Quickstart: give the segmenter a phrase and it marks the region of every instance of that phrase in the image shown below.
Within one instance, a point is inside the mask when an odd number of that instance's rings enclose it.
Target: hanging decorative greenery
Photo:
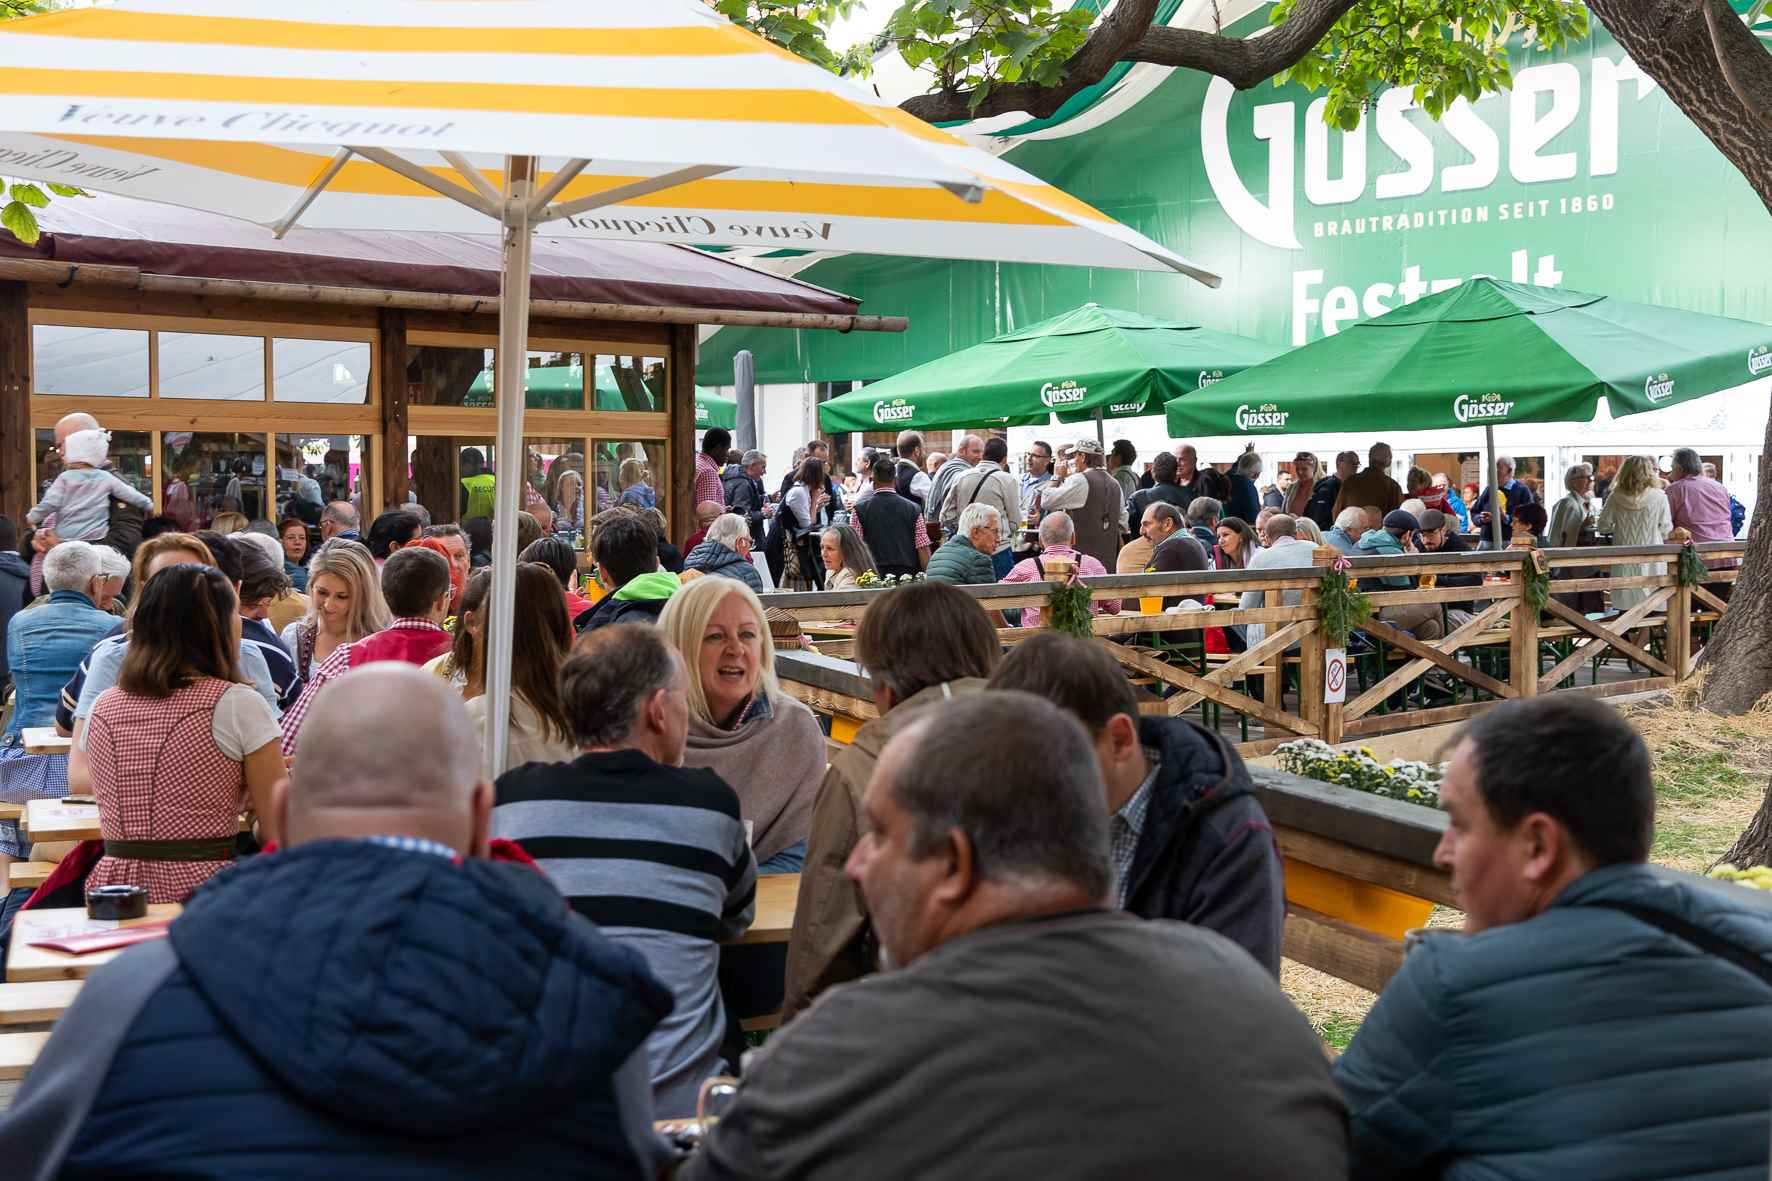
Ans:
[[[1523,565],[1524,585],[1524,599],[1527,606],[1534,613],[1542,612],[1550,596],[1551,580],[1547,571],[1541,570],[1528,551]]]
[[[1693,542],[1686,542],[1681,548],[1677,572],[1679,585],[1689,587],[1701,584],[1708,575],[1708,569],[1698,555]]]
[[[1320,627],[1329,648],[1345,648],[1351,632],[1367,621],[1373,613],[1370,600],[1346,574],[1351,564],[1345,556],[1335,559],[1319,583],[1318,606]]]
[[[1090,590],[1081,582],[1056,585],[1050,593],[1046,621],[1051,630],[1084,638],[1093,636]]]

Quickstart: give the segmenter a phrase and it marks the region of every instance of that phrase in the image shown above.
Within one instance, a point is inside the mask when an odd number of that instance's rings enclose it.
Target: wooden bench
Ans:
[[[50,1037],[49,1032],[14,1032],[0,1035],[0,1080],[18,1080],[24,1077]]]
[[[78,994],[83,982],[75,979],[25,982],[0,984],[0,1025],[20,1025],[56,1022],[65,1013]]]
[[[7,880],[9,889],[34,888],[42,884],[56,868],[55,862],[39,861],[14,861],[8,868]]]

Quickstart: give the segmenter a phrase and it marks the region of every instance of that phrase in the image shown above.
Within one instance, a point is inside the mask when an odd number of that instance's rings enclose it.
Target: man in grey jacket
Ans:
[[[1334,1071],[1352,1110],[1352,1176],[1623,1181],[1628,1178],[1679,1177],[1764,1181],[1772,1126],[1772,908],[1764,894],[1644,865],[1654,834],[1654,797],[1649,753],[1623,714],[1590,697],[1558,696],[1500,704],[1472,726],[1454,750],[1440,798],[1450,820],[1435,859],[1449,871],[1467,917],[1464,931],[1429,932],[1390,983]]]
[[[803,1177],[921,1179],[1188,1177],[1194,1181],[1346,1179],[1345,1120],[1323,1054],[1307,1023],[1255,960],[1213,932],[1165,920],[1142,921],[1109,908],[1113,886],[1103,784],[1088,737],[1067,713],[1031,694],[1005,690],[957,698],[918,716],[886,746],[867,790],[865,831],[846,868],[864,893],[889,971],[829,991],[750,1059],[739,1097],[678,1175],[690,1179]],[[955,776],[951,770],[976,756],[978,734],[1014,732],[1017,739],[994,752],[991,774]]]

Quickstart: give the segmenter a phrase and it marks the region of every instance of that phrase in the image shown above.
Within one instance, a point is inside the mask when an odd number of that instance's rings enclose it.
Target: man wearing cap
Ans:
[[[1385,514],[1381,527],[1369,530],[1360,538],[1355,557],[1399,557],[1418,552],[1415,537],[1421,525],[1414,515],[1400,508]],[[1444,633],[1440,607],[1437,603],[1396,604],[1382,608],[1377,618],[1394,627],[1408,631],[1418,640],[1429,641],[1441,638]],[[1360,585],[1363,590],[1386,590],[1413,589],[1417,583],[1414,577],[1402,573],[1361,578]]]
[[[1094,558],[1108,569],[1114,568],[1120,546],[1125,511],[1120,484],[1104,470],[1104,449],[1099,441],[1084,438],[1075,444],[1073,450],[1078,471],[1073,472],[1071,462],[1061,458],[1052,481],[1041,496],[1041,508],[1044,513],[1063,511],[1070,516],[1074,529],[1074,545],[1077,550]]]
[[[1415,539],[1417,548],[1422,554],[1471,552],[1473,547],[1458,531],[1456,521],[1440,510],[1428,509],[1419,514],[1419,529]],[[1479,572],[1456,573],[1449,570],[1435,573],[1434,585],[1440,588],[1478,587],[1482,585],[1483,575]],[[1469,621],[1474,611],[1473,602],[1446,603],[1445,622],[1453,630]]]

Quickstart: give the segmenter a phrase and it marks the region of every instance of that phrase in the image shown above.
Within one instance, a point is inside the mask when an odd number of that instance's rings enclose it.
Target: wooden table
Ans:
[[[72,738],[60,736],[53,727],[26,727],[20,731],[26,753],[33,754],[65,754],[71,752]]]
[[[25,829],[32,841],[73,841],[101,839],[99,808],[93,804],[69,804],[61,799],[38,799],[27,802],[24,819]]]
[[[787,942],[792,930],[801,875],[796,873],[760,876],[757,880],[755,917],[752,926],[743,936],[727,942],[733,945],[779,943]]]
[[[32,941],[102,928],[87,919],[84,908],[46,908],[20,911],[14,918],[6,968],[6,981],[11,982],[80,979],[121,954],[127,948],[76,956],[50,949],[28,946]],[[145,920],[123,920],[120,925],[125,927],[153,921],[174,918],[182,912],[182,906],[175,903],[150,905]]]

